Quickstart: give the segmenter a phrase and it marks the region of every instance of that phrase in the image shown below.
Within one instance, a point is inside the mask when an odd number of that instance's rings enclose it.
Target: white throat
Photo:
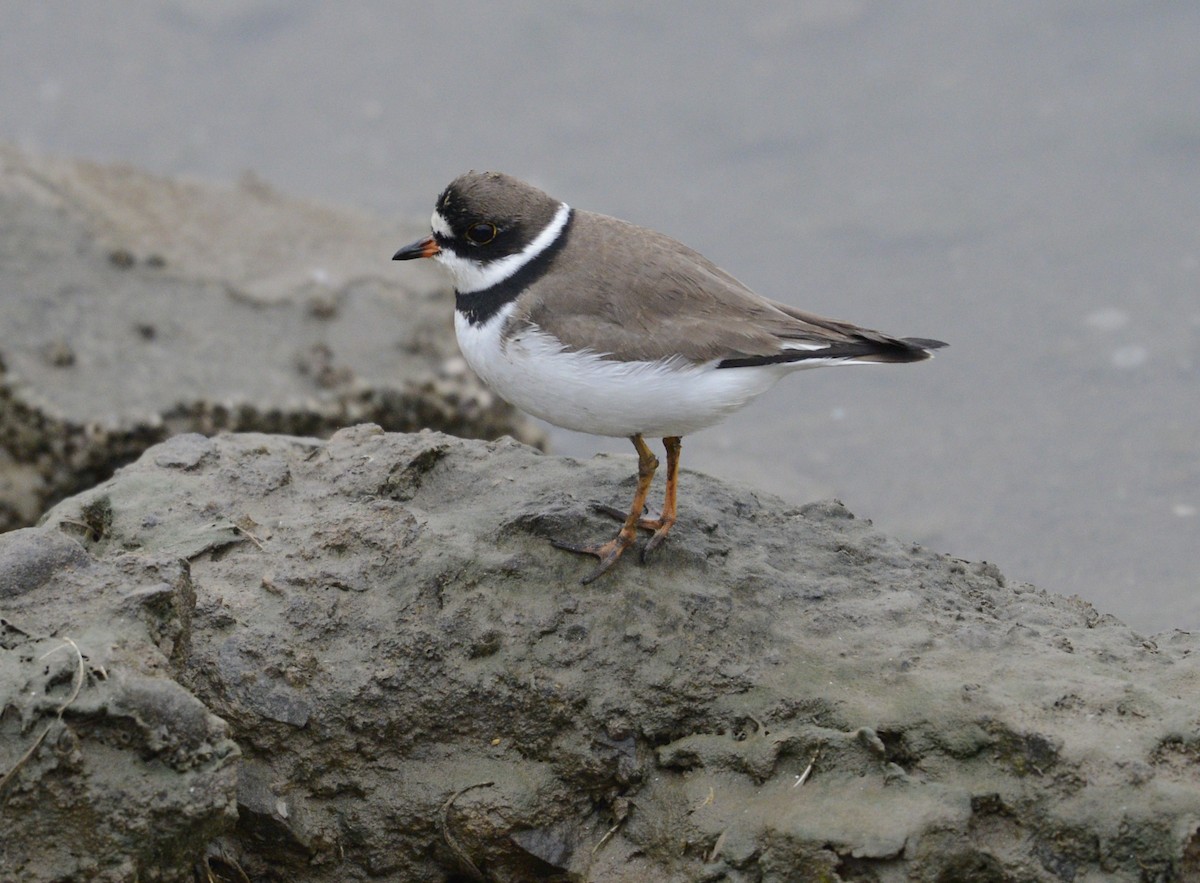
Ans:
[[[466,294],[487,289],[509,278],[553,244],[562,232],[570,214],[570,207],[565,203],[560,203],[555,215],[542,231],[520,252],[489,263],[480,262],[444,249],[433,257],[450,272],[456,291]],[[431,226],[434,231],[445,236],[450,235],[450,226],[435,209],[431,221]]]

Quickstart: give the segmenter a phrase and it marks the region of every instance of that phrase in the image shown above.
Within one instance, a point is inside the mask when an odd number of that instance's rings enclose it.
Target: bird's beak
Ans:
[[[433,257],[439,253],[440,249],[432,235],[428,236],[398,250],[393,256],[393,260],[407,260]]]

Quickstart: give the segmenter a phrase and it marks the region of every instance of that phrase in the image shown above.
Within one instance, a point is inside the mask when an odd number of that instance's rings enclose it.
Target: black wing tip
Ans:
[[[946,342],[934,339],[920,338],[903,338],[896,341],[903,345],[903,349],[897,348],[879,354],[879,360],[883,362],[908,362],[923,361],[934,357],[933,351],[948,346]]]
[[[947,347],[949,343],[935,339],[917,338],[902,338],[903,342],[919,349],[928,350],[932,350]]]
[[[934,350],[948,346],[946,342],[934,339],[922,338],[900,338],[891,340],[888,345],[880,348],[875,352],[867,354],[863,357],[863,361],[876,361],[884,363],[901,363],[922,361],[932,358]]]
[[[933,357],[932,350],[948,346],[947,342],[922,338],[891,338],[883,341],[862,339],[856,341],[834,344],[818,350],[791,350],[769,355],[728,358],[718,363],[717,368],[755,367],[776,364],[789,364],[812,360],[836,360],[885,363],[903,363],[923,361]]]
[[[866,362],[893,363],[903,363],[923,361],[933,357],[933,350],[947,346],[944,341],[922,338],[894,338],[881,342],[872,341],[864,344],[830,348],[836,352],[839,348],[845,351],[837,354],[845,358]]]

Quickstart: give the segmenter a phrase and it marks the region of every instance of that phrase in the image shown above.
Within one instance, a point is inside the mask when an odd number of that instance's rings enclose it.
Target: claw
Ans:
[[[605,543],[595,544],[575,544],[554,540],[550,541],[557,548],[579,554],[585,554],[594,556],[600,559],[599,565],[579,582],[584,585],[589,584],[607,572],[616,562],[632,542],[632,538],[626,540],[623,533],[612,540]]]
[[[648,556],[662,545],[674,521],[668,523],[660,520],[654,528],[648,528],[654,530],[653,534],[642,549],[640,555],[641,563],[646,563]]]

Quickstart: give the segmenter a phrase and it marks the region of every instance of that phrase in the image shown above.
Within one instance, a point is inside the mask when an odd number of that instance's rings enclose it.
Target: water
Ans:
[[[427,214],[440,187],[465,168],[496,168],[528,178],[570,202],[661,229],[699,249],[766,296],[898,334],[938,337],[952,344],[929,364],[796,374],[724,426],[684,439],[684,466],[743,481],[796,501],[834,495],[887,531],[957,555],[996,561],[1009,577],[1085,598],[1145,630],[1200,626],[1200,94],[1200,3],[1099,0],[1015,0],[1001,4],[820,2],[702,3],[352,3],[144,0],[120,5],[4,4],[0,14],[0,137],[35,150],[132,163],[152,170],[227,181],[249,169],[284,191],[367,208],[397,221]],[[628,444],[555,432],[555,449],[582,456]]]

